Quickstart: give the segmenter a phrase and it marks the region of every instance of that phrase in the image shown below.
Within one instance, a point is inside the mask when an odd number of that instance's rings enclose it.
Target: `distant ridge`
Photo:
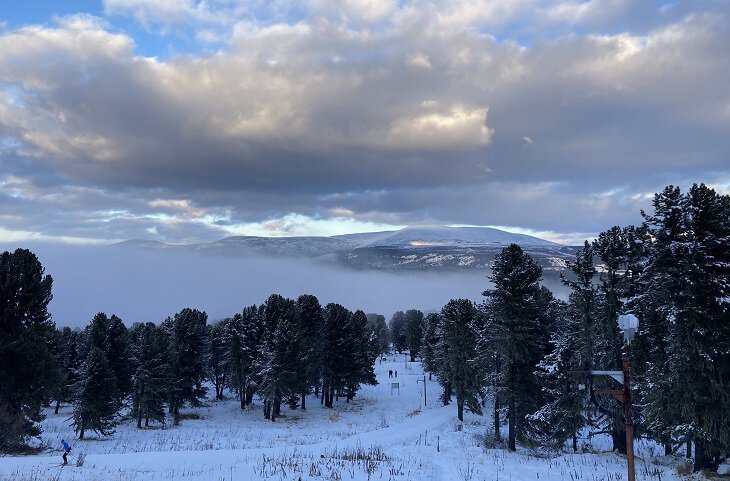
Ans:
[[[540,246],[561,247],[559,244],[528,235],[512,233],[493,228],[483,227],[418,226],[417,226],[412,226],[393,232],[385,232],[377,234],[366,234],[371,237],[369,241],[361,245],[361,247],[468,247],[505,246],[513,243],[523,246]]]

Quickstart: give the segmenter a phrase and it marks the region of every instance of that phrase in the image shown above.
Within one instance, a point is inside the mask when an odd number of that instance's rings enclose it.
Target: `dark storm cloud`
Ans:
[[[614,224],[634,223],[652,194],[668,183],[706,182],[727,186],[730,114],[730,8],[719,2],[676,3],[658,7],[637,1],[546,2],[536,14],[527,2],[391,2],[351,2],[309,2],[311,16],[287,23],[224,20],[226,15],[184,4],[145,12],[148,23],[226,26],[228,45],[217,54],[158,59],[139,57],[133,40],[98,19],[82,16],[65,18],[55,27],[28,27],[0,35],[0,200],[3,228],[63,236],[114,239],[148,237],[174,241],[207,240],[235,232],[238,226],[295,215],[392,224],[431,222],[504,225],[556,232],[596,232]],[[132,12],[125,0],[107,1],[109,12]],[[509,25],[516,25],[512,36],[531,35],[526,45],[510,40]]]

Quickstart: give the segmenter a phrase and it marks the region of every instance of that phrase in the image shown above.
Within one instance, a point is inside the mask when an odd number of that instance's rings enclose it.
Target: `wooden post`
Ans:
[[[624,398],[625,423],[626,431],[627,457],[628,481],[635,481],[635,467],[633,439],[632,401],[630,387],[630,345],[628,343],[626,352],[622,357],[623,364],[624,384],[623,382]]]

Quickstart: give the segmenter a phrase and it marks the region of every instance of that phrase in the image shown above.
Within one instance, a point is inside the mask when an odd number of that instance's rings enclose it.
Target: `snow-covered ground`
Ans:
[[[55,416],[51,410],[44,424],[43,443],[54,448],[38,456],[0,457],[0,479],[10,481],[72,480],[77,481],[117,480],[122,481],[178,480],[201,481],[296,480],[334,480],[535,481],[558,480],[583,481],[617,481],[627,479],[625,457],[601,451],[601,441],[594,438],[591,446],[582,439],[586,453],[547,456],[524,449],[512,454],[504,449],[486,449],[483,441],[492,424],[489,416],[482,417],[467,413],[463,425],[457,422],[455,405],[444,407],[438,402],[439,386],[426,375],[426,407],[424,403],[424,376],[419,363],[406,363],[403,355],[390,356],[387,361],[377,361],[376,370],[379,386],[364,386],[352,403],[337,402],[334,409],[324,409],[313,396],[308,399],[306,411],[282,409],[283,416],[273,423],[264,419],[260,406],[241,412],[235,399],[220,402],[210,401],[207,407],[185,410],[186,418],[179,427],[136,429],[134,420],[124,420],[111,438],[94,438],[72,442],[72,455],[85,455],[83,466],[78,468],[73,457],[68,467],[61,467],[60,439],[75,439],[67,420],[71,410],[67,407]],[[640,441],[637,446],[636,480],[672,481],[680,478],[676,471],[677,460],[656,457],[660,450]],[[388,370],[397,371],[397,378],[389,378]],[[399,383],[398,390],[391,383]]]

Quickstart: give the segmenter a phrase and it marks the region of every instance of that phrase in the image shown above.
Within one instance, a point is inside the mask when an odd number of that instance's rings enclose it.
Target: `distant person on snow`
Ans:
[[[62,439],[62,445],[64,453],[63,454],[63,465],[67,465],[68,464],[67,460],[67,456],[71,450],[71,448],[67,442],[66,444],[66,441]]]

